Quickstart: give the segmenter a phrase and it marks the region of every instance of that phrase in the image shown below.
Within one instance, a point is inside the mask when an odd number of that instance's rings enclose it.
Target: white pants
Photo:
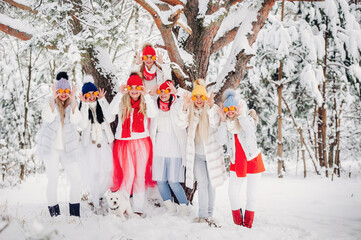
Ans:
[[[79,167],[77,161],[68,159],[65,158],[65,151],[53,149],[50,158],[44,161],[47,176],[48,180],[47,189],[47,198],[49,206],[53,206],[58,203],[57,198],[57,189],[59,174],[59,162],[61,163],[70,181],[71,187],[70,185],[69,203],[80,203],[81,180]]]
[[[230,201],[231,209],[233,210],[237,210],[241,208],[245,205],[243,204],[241,198],[241,193],[242,187],[245,181],[247,181],[247,185],[246,204],[245,209],[249,210],[250,211],[255,211],[256,209],[257,202],[259,190],[259,184],[261,177],[261,173],[253,174],[247,174],[247,177],[243,177],[241,178],[236,176],[236,172],[230,171],[230,175],[228,192]]]
[[[80,160],[80,163],[83,180],[83,190],[89,191],[91,195],[91,200],[95,207],[99,207],[99,200],[104,194],[111,184],[112,178],[113,162],[112,147],[107,142],[105,135],[101,144],[101,148],[99,148],[94,144],[90,143],[87,147],[82,147],[82,156]]]

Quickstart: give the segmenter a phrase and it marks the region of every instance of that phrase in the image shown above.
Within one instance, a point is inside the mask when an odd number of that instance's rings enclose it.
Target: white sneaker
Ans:
[[[163,202],[166,208],[168,213],[173,214],[175,214],[177,211],[176,205],[170,200],[167,200]]]

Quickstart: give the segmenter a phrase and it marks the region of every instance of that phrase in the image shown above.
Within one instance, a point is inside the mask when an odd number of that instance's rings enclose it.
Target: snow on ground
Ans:
[[[51,239],[115,239],[119,240],[142,239],[185,239],[189,240],[208,239],[305,239],[348,239],[361,239],[361,179],[336,179],[332,183],[329,179],[325,179],[315,176],[306,179],[288,176],[279,180],[275,175],[265,174],[262,180],[262,191],[259,201],[259,208],[256,212],[254,225],[252,229],[237,226],[233,224],[227,192],[228,183],[217,189],[216,206],[214,218],[221,228],[210,227],[203,223],[192,223],[192,219],[197,215],[197,197],[195,198],[191,216],[181,217],[168,215],[163,208],[148,208],[148,216],[144,218],[137,218],[129,219],[124,222],[112,215],[104,216],[94,215],[88,208],[86,203],[82,202],[81,210],[82,218],[69,217],[66,199],[68,188],[66,177],[63,173],[59,183],[59,198],[62,215],[56,218],[50,218],[48,213],[45,194],[46,178],[43,173],[29,178],[22,184],[11,189],[0,189],[0,215],[3,219],[0,223],[0,239],[44,239],[47,235]],[[6,223],[5,217],[10,217],[10,224],[1,231]]]

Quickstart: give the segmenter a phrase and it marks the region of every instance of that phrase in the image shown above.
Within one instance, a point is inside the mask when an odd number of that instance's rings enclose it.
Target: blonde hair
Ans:
[[[204,104],[202,113],[200,115],[199,121],[196,127],[195,135],[195,139],[196,143],[200,143],[201,139],[204,141],[208,140],[209,134],[209,120],[207,111],[209,108],[209,106],[205,104]],[[195,108],[194,103],[190,105],[189,120],[189,128],[192,130],[195,126],[194,127]]]
[[[122,97],[120,107],[121,117],[121,119],[122,125],[127,117],[128,117],[132,110],[131,99],[129,93],[122,95]],[[140,111],[146,118],[146,107],[145,100],[143,95],[140,95]]]
[[[70,98],[66,99],[63,103],[59,98],[56,98],[56,103],[58,107],[61,120],[62,125],[64,125],[65,114],[65,110],[69,105],[71,101]]]

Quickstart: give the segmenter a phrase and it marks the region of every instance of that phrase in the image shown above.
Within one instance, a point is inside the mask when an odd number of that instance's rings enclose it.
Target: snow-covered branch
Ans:
[[[25,41],[31,39],[33,34],[36,31],[30,25],[22,21],[21,21],[14,19],[2,14],[0,14],[0,30],[12,36]]]

